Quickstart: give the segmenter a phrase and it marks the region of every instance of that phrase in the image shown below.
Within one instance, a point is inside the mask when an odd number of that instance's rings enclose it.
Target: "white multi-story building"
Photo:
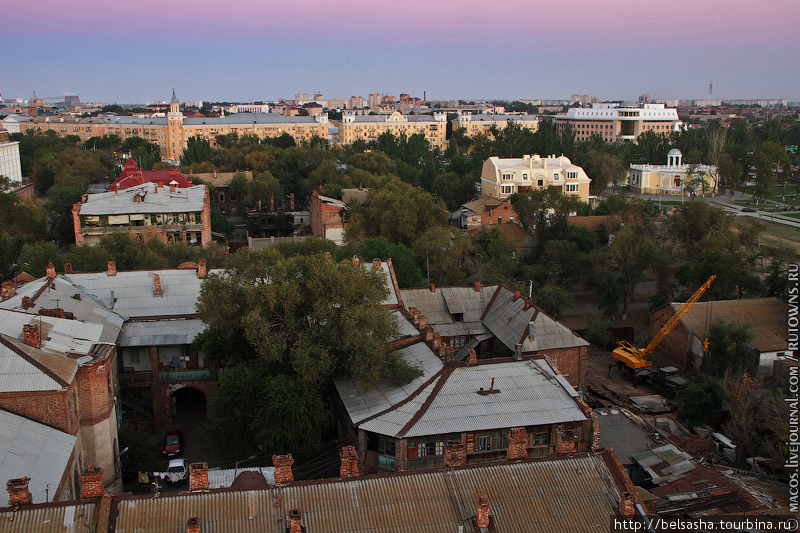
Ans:
[[[491,157],[484,162],[481,177],[481,194],[503,200],[515,193],[524,193],[534,189],[554,188],[563,194],[577,197],[584,202],[588,202],[590,180],[581,166],[574,165],[567,157],[552,155],[544,158],[538,155],[526,155],[521,158],[507,158]]]
[[[537,115],[526,115],[521,113],[497,114],[482,114],[459,114],[453,121],[453,132],[464,127],[465,133],[468,137],[474,137],[479,134],[492,137],[492,127],[501,130],[507,127],[509,122],[515,123],[524,129],[528,129],[535,132],[540,124]]]
[[[717,192],[718,178],[716,167],[702,164],[692,165],[682,163],[682,153],[677,149],[672,149],[668,154],[666,165],[635,164],[630,165],[630,173],[629,184],[632,189],[644,194],[675,195],[711,193]]]
[[[667,135],[675,129],[679,122],[679,118],[676,109],[667,108],[662,104],[632,104],[602,103],[593,105],[589,108],[571,108],[564,114],[556,114],[555,121],[558,133],[562,132],[567,125],[571,126],[577,141],[588,140],[594,135],[598,135],[607,142],[624,141],[622,140],[635,141],[640,134],[650,130],[663,135]]]
[[[19,142],[10,142],[7,130],[0,128],[0,176],[10,179],[10,185],[13,187],[22,183],[21,163],[19,147]]]
[[[229,108],[229,112],[234,113],[270,113],[270,106],[267,104],[237,104]]]

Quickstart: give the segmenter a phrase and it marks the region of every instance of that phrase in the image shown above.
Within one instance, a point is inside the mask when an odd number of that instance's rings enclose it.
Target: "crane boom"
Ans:
[[[618,360],[624,363],[631,368],[639,368],[652,365],[652,352],[655,348],[674,328],[691,309],[704,293],[711,285],[716,278],[716,275],[712,275],[672,316],[644,349],[640,350],[626,341],[620,341],[618,348],[613,351],[613,356]]]

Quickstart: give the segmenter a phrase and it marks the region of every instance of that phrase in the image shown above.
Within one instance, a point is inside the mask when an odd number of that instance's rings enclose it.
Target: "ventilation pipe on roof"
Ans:
[[[514,354],[513,356],[514,360],[520,361],[523,359],[522,356],[522,344],[517,343],[515,346]]]
[[[535,335],[534,328],[535,322],[532,320],[528,322],[528,336],[529,340],[534,341],[535,339]]]

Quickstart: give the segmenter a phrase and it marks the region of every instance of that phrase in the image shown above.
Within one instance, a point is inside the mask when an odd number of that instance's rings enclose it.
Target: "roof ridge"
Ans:
[[[65,387],[70,384],[42,363],[8,340],[5,334],[0,334],[0,343],[8,348],[21,357],[27,362],[32,365],[52,379],[61,386]]]
[[[420,394],[439,376],[443,373],[445,367],[443,367],[421,385],[410,395],[405,399],[382,410],[358,422],[355,426],[359,426],[398,408],[399,407],[408,403]]]
[[[454,367],[445,367],[440,371],[441,375],[440,378],[435,385],[431,392],[425,400],[422,405],[406,424],[401,429],[397,434],[397,436],[402,438],[420,419],[427,411],[435,398],[441,390],[444,384],[453,372]]]

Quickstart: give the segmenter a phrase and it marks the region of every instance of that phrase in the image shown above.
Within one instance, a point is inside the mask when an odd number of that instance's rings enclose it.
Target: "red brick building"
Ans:
[[[340,245],[344,243],[345,218],[346,214],[347,206],[343,201],[320,195],[318,191],[313,191],[311,198],[311,205],[310,209],[312,234],[318,238],[331,240]]]
[[[474,229],[489,225],[512,223],[518,223],[518,216],[509,200],[502,200],[484,195],[478,199],[465,204],[451,215],[451,220],[459,227],[463,229]]]
[[[125,189],[145,183],[157,183],[162,187],[169,187],[173,181],[178,188],[187,188],[193,185],[191,176],[187,176],[176,169],[169,170],[149,171],[142,171],[131,157],[126,162],[123,171],[113,184],[108,187],[108,191],[117,191]]]

